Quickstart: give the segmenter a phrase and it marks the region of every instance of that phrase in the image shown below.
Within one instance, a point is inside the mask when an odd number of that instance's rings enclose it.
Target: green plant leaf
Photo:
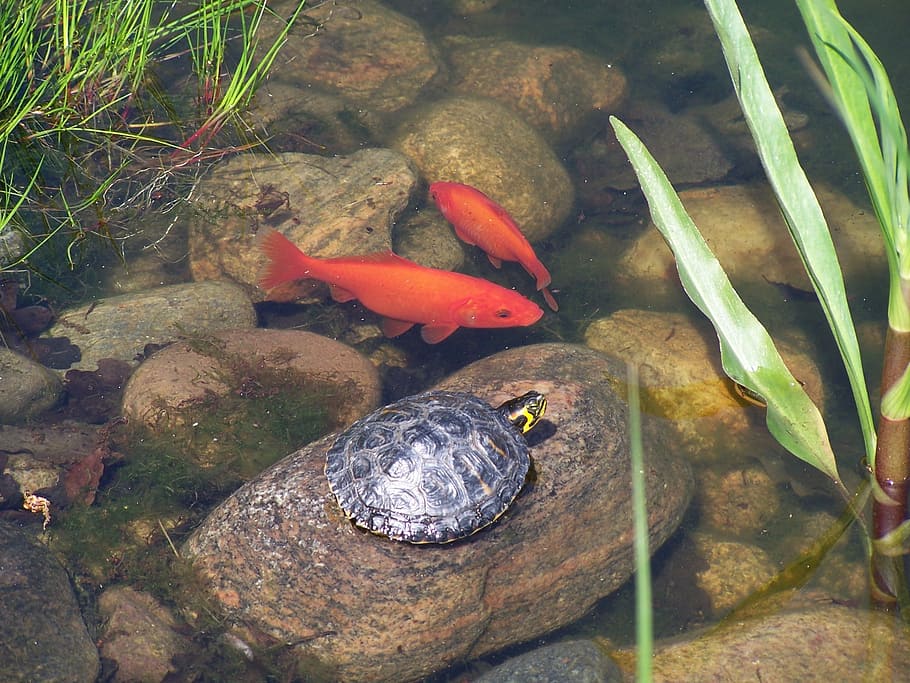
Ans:
[[[876,439],[875,427],[864,376],[858,342],[848,304],[842,275],[830,232],[816,197],[796,155],[791,139],[741,15],[734,0],[704,0],[721,42],[736,93],[767,175],[776,195],[792,238],[796,245],[834,336],[848,376],[862,430],[867,459],[874,464]]]
[[[674,253],[681,281],[690,299],[712,321],[719,338],[723,368],[730,378],[762,397],[767,405],[767,423],[769,430],[782,445],[795,455],[828,475],[843,489],[822,416],[815,405],[785,365],[767,331],[748,309],[733,288],[723,269],[698,231],[662,170],[639,139],[618,119],[610,117],[617,138],[630,160],[649,204],[652,218]]]

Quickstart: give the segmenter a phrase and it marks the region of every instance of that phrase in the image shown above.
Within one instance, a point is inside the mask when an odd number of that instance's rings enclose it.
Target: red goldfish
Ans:
[[[436,182],[431,184],[429,190],[441,213],[453,226],[458,237],[466,243],[477,246],[483,250],[494,267],[499,268],[503,260],[519,262],[537,281],[537,287],[552,310],[557,311],[559,306],[547,288],[551,281],[550,273],[537,257],[531,245],[504,208],[480,191],[470,186],[453,182]]]
[[[385,334],[392,337],[402,334],[416,324],[422,324],[421,337],[428,343],[435,344],[445,339],[459,327],[484,328],[500,328],[531,325],[542,317],[543,311],[535,304],[518,293],[485,280],[453,272],[425,267],[388,251],[359,256],[320,259],[308,256],[280,232],[272,231],[264,237],[261,246],[269,261],[269,266],[260,284],[265,290],[298,279],[310,278],[328,283],[334,301],[345,302],[356,299],[365,307],[383,317],[382,327]]]

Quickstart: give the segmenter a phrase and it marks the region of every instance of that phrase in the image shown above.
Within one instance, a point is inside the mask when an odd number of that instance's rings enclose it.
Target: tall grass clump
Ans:
[[[85,245],[104,241],[120,251],[124,240],[132,234],[125,228],[124,211],[144,209],[169,194],[164,188],[179,184],[180,172],[196,173],[200,163],[239,148],[224,126],[249,103],[302,10],[301,1],[289,17],[276,17],[264,0],[202,0],[196,3],[156,0],[105,1],[101,0],[27,0],[0,4],[0,182],[0,278],[14,270],[53,278],[54,264],[61,270],[76,268]],[[186,61],[198,81],[198,96],[193,104],[181,100],[180,92],[169,92],[156,74]],[[262,46],[259,36],[265,18],[280,26]]]
[[[881,385],[881,414],[876,428],[843,279],[830,232],[815,194],[802,168],[748,32],[734,0],[705,0],[723,49],[735,91],[769,181],[824,312],[849,379],[869,467],[873,518],[869,548],[872,599],[882,605],[900,604],[906,617],[908,600],[904,567],[910,534],[907,510],[910,475],[910,212],[907,138],[885,69],[871,48],[840,14],[834,0],[796,0],[822,70],[825,91],[852,140],[883,237],[889,268],[888,328]],[[633,132],[615,118],[611,121],[621,144],[632,163],[650,207],[652,218],[674,253],[683,286],[694,303],[712,322],[719,337],[723,367],[729,377],[762,398],[767,406],[767,425],[772,434],[793,454],[827,474],[853,507],[863,497],[850,497],[842,483],[822,415],[786,367],[766,329],[743,303],[686,211],[661,168]]]

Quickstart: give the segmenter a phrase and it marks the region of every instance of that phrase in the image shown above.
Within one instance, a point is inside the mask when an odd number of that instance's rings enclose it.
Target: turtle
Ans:
[[[523,487],[530,465],[530,451],[523,435],[540,421],[546,410],[546,396],[534,390],[495,407],[469,393],[435,390],[402,398],[358,420],[336,438],[326,453],[325,474],[331,491],[345,515],[359,527],[394,540],[420,544],[443,544],[463,538],[495,522],[506,510]]]

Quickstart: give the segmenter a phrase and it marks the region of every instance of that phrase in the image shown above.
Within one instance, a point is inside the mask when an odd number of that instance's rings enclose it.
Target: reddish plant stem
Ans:
[[[910,489],[910,420],[892,418],[883,414],[879,421],[875,466],[875,475],[878,485],[890,500],[890,504],[877,500],[873,500],[873,539],[879,539],[896,529],[907,517],[908,493]],[[885,396],[907,369],[910,359],[910,333],[896,330],[889,326],[886,336],[881,386],[881,396]],[[893,602],[896,588],[892,582],[893,574],[881,570],[887,563],[887,558],[877,558],[874,564],[873,579],[875,586],[874,594],[878,597],[880,602]]]

